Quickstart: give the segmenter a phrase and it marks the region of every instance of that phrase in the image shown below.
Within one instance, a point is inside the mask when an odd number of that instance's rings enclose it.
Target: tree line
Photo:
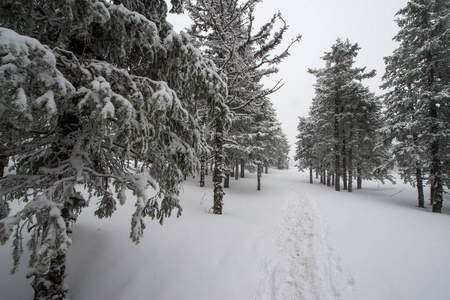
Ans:
[[[351,192],[353,188],[353,178],[357,179],[357,189],[361,188],[362,179],[392,180],[389,171],[396,166],[404,182],[408,182],[417,188],[418,207],[424,207],[424,183],[430,184],[430,204],[433,212],[442,212],[444,188],[450,186],[450,70],[450,5],[449,1],[433,0],[412,0],[398,12],[396,21],[400,29],[394,40],[400,44],[392,55],[385,58],[386,72],[383,77],[384,82],[382,86],[387,92],[381,97],[376,97],[360,81],[375,76],[375,71],[365,72],[364,68],[353,67],[359,46],[339,39],[322,58],[325,62],[325,68],[308,71],[316,76],[315,95],[307,118],[300,118],[298,128],[297,145],[295,158],[298,162],[298,169],[309,169],[312,184],[314,171],[322,183],[335,186],[337,192],[342,188]]]
[[[175,211],[178,217],[182,212],[179,197],[182,182],[189,176],[200,174],[200,182],[207,163],[214,165],[214,214],[222,214],[224,178],[244,176],[244,169],[258,172],[258,189],[260,189],[262,168],[270,166],[287,167],[289,145],[268,97],[283,85],[266,88],[261,84],[261,79],[276,73],[278,64],[289,55],[290,46],[299,41],[298,36],[279,53],[274,54],[289,27],[279,12],[259,29],[254,28],[254,7],[261,1],[209,0],[188,1],[171,0],[173,13],[188,12],[194,22],[187,33],[175,33],[167,21],[168,7],[164,0],[78,0],[70,1],[48,0],[21,0],[0,2],[0,129],[0,215],[0,241],[3,245],[12,237],[13,274],[17,269],[24,249],[23,239],[31,253],[29,262],[35,299],[65,299],[68,291],[65,284],[67,248],[73,243],[69,236],[72,226],[90,198],[98,199],[95,215],[100,218],[110,217],[127,199],[127,191],[132,191],[136,209],[131,218],[130,239],[137,244],[142,237],[145,227],[144,219],[150,217],[161,222]],[[13,201],[24,204],[11,215],[9,204]],[[156,196],[147,196],[147,188],[155,189]],[[9,173],[4,177],[3,170],[8,166]]]

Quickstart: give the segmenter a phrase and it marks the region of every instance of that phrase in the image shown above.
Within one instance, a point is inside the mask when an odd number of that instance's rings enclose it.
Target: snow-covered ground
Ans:
[[[450,202],[446,195],[443,214],[431,214],[429,209],[417,209],[415,190],[407,185],[380,184],[376,182],[363,182],[363,189],[350,194],[344,191],[338,193],[318,183],[308,184],[308,176],[293,169],[285,171],[271,170],[269,174],[263,176],[263,191],[256,191],[256,178],[251,174],[237,181],[231,180],[231,189],[226,189],[224,213],[221,217],[208,213],[212,200],[212,189],[210,180],[203,189],[193,179],[186,182],[182,197],[183,214],[181,218],[166,219],[163,226],[149,219],[143,240],[136,246],[128,239],[133,205],[131,200],[108,220],[99,220],[93,217],[94,207],[86,209],[80,217],[72,235],[73,245],[68,252],[68,273],[69,297],[73,300],[113,300],[117,299],[188,300],[294,299],[303,300],[351,299],[370,300],[450,300],[450,208]],[[0,299],[32,299],[32,290],[26,277],[26,254],[23,258],[20,271],[14,277],[8,274],[12,266],[9,244],[0,248]]]

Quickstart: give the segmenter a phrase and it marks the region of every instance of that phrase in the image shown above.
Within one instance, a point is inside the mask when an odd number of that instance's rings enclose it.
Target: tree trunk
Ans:
[[[224,188],[229,188],[230,186],[230,173],[231,172],[227,171],[225,173]]]
[[[259,164],[258,163],[257,170],[257,189],[258,191],[261,190],[261,179],[263,166]]]
[[[341,158],[338,152],[335,156],[334,159],[335,166],[334,177],[334,190],[339,192],[341,189],[340,179],[341,171]]]
[[[342,148],[342,176],[343,186],[343,190],[347,190],[348,189],[347,180],[347,166],[346,147],[346,141],[344,138]]]
[[[335,179],[334,172],[331,176],[331,184],[333,187],[335,183]]]
[[[340,191],[340,183],[341,167],[340,162],[341,164],[340,149],[340,136],[339,131],[340,129],[338,117],[339,113],[339,96],[337,95],[335,99],[334,124],[334,141],[335,139],[334,147],[333,152],[334,150],[335,170],[335,191]]]
[[[3,178],[4,174],[4,170],[8,165],[9,161],[8,157],[0,156],[0,178]]]
[[[9,160],[9,158],[4,156],[0,156],[0,179],[4,177],[4,169],[8,166]],[[7,208],[4,212],[2,208],[0,208],[0,219],[2,219],[2,211],[3,213],[7,211],[9,212],[9,209],[8,204],[5,197],[4,201],[4,205],[2,204],[0,204],[1,205]],[[1,201],[3,201],[3,199],[0,200]],[[8,215],[4,216],[5,217]]]
[[[440,121],[438,117],[438,107],[435,99],[432,98],[428,100],[429,105],[429,109],[431,124],[430,129],[432,136],[431,147],[431,162],[430,177],[431,181],[430,192],[430,202],[433,206],[432,208],[432,212],[441,213],[443,202],[442,170],[442,168],[439,156],[440,144],[439,136],[438,135],[439,131],[438,124]],[[428,86],[429,90],[432,90],[433,85],[435,82],[435,71],[433,67],[431,67],[428,72]],[[431,64],[433,60],[431,52],[427,52],[426,59],[429,64]]]
[[[313,170],[311,166],[309,169],[310,184],[311,183],[312,185],[313,181]]]
[[[319,179],[319,174],[316,168],[315,173],[315,178],[318,179]]]
[[[206,176],[209,174],[209,170],[208,172],[209,168],[209,165],[207,161],[205,159],[205,174]]]
[[[204,187],[205,183],[205,160],[203,157],[200,161],[200,187]]]
[[[426,207],[424,205],[424,195],[423,186],[422,173],[420,168],[416,168],[416,181],[418,196],[418,207],[422,208]]]
[[[6,196],[1,196],[0,199],[0,220],[6,217],[8,217],[10,211],[9,204],[8,204]]]
[[[353,190],[353,150],[351,146],[350,147],[348,151],[348,192],[352,192]]]
[[[330,169],[327,169],[327,186],[331,186],[331,174]]]
[[[268,174],[268,164],[265,164],[265,174]]]
[[[235,161],[235,172],[234,177],[235,175],[235,180],[238,180],[239,178],[239,163],[237,158]]]
[[[323,174],[321,166],[319,170],[320,176],[320,183],[323,184],[325,179],[324,180]]]
[[[433,206],[432,208],[432,212],[440,213],[442,208],[443,196],[442,180],[441,175],[442,170],[441,163],[439,157],[439,151],[440,145],[438,136],[434,138],[431,143],[431,162],[430,177],[431,181],[430,192],[430,202]],[[438,132],[436,123],[438,122],[437,117],[437,109],[435,101],[430,101],[430,117],[433,122],[431,128],[431,134],[437,134]],[[431,73],[431,79],[433,76]]]
[[[420,167],[419,162],[416,162],[416,181],[418,197],[418,207],[420,208],[424,208],[424,195],[423,186],[422,171]],[[415,147],[419,146],[418,145],[418,134],[414,132],[412,133],[413,137],[413,142]]]
[[[335,191],[340,191],[340,171],[341,173],[340,166],[340,156],[341,155],[337,154],[335,156]]]
[[[443,192],[442,183],[439,177],[438,179],[434,179],[432,185],[434,189],[434,199],[432,208],[432,212],[439,213],[441,213],[441,211],[443,204]]]
[[[245,177],[245,160],[243,159],[241,159],[241,168],[240,177],[243,178]]]
[[[360,165],[360,161],[358,164],[357,171],[357,189],[362,189],[362,169]]]
[[[432,212],[440,213],[442,208],[443,202],[443,191],[441,175],[441,169],[440,162],[438,156],[439,146],[438,141],[433,141],[431,148],[432,159],[431,166],[430,175],[431,179],[430,194],[430,202],[433,206],[432,208]]]
[[[216,148],[215,150],[214,165],[215,165],[213,182],[214,184],[214,195],[213,214],[222,214],[223,203],[223,199],[224,193],[222,184],[223,174],[223,125],[221,119],[216,119],[215,126],[215,144]]]

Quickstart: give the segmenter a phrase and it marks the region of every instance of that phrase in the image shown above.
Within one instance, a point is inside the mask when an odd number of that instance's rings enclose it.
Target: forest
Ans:
[[[254,188],[264,194],[263,175],[271,168],[286,170],[293,163],[289,155],[290,143],[269,97],[284,87],[281,79],[271,86],[263,85],[264,78],[276,76],[281,64],[302,41],[302,36],[296,32],[287,39],[289,23],[279,11],[261,25],[255,25],[255,10],[262,0],[171,0],[170,6],[163,0],[19,0],[0,2],[0,171],[0,243],[4,245],[11,241],[13,266],[11,274],[17,273],[22,254],[28,251],[34,299],[67,299],[67,254],[74,241],[70,237],[81,212],[95,207],[92,214],[99,219],[110,218],[127,202],[133,203],[129,237],[136,245],[142,241],[148,218],[157,220],[162,225],[172,214],[181,217],[183,182],[194,177],[201,187],[208,188],[207,172],[212,172],[212,215],[222,215],[227,202],[226,191],[239,179],[246,177],[246,172],[255,173]],[[364,180],[395,181],[393,171],[417,190],[417,207],[425,207],[424,189],[430,187],[429,205],[436,214],[442,212],[450,180],[450,2],[441,0],[412,0],[396,14],[398,48],[385,59],[386,72],[383,77],[384,96],[376,96],[362,81],[375,76],[376,71],[354,66],[360,48],[358,44],[339,38],[323,56],[323,68],[308,70],[316,79],[314,96],[308,117],[300,117],[294,157],[298,170],[308,170],[310,183],[319,178],[322,184],[334,187],[335,191],[361,189]],[[169,14],[188,14],[192,25],[178,34],[167,20]]]

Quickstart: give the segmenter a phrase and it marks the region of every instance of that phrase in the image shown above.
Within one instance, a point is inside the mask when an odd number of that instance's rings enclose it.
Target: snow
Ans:
[[[54,100],[54,94],[52,90],[45,92],[44,94],[36,99],[36,103],[41,104],[45,104],[46,108],[48,109],[50,113],[55,113],[57,112],[57,108],[56,104]]]
[[[27,99],[25,91],[24,92],[23,88],[19,88],[17,89],[16,98],[14,102],[19,110],[24,111],[26,110],[28,106],[27,103]]]
[[[421,300],[425,299],[444,300],[450,295],[450,240],[447,235],[450,222],[449,196],[445,197],[443,214],[432,214],[429,206],[425,209],[416,208],[416,191],[409,185],[372,182],[363,182],[363,190],[337,192],[318,183],[308,184],[309,176],[293,169],[282,171],[272,170],[263,176],[262,191],[256,191],[256,174],[248,174],[245,179],[231,180],[231,188],[225,190],[224,215],[216,216],[209,212],[212,202],[212,182],[209,176],[205,188],[200,188],[197,180],[189,179],[180,198],[183,209],[183,217],[166,219],[162,227],[155,221],[145,220],[147,228],[138,246],[129,241],[131,216],[136,208],[133,201],[127,201],[110,219],[100,220],[93,217],[96,200],[81,214],[71,236],[73,243],[68,252],[68,273],[69,299],[138,299],[197,299],[300,299]],[[26,277],[27,270],[24,256],[19,272],[11,277],[8,273],[12,265],[10,244],[0,247],[0,288],[3,299],[32,299],[32,290]],[[136,199],[129,192],[127,200]]]

